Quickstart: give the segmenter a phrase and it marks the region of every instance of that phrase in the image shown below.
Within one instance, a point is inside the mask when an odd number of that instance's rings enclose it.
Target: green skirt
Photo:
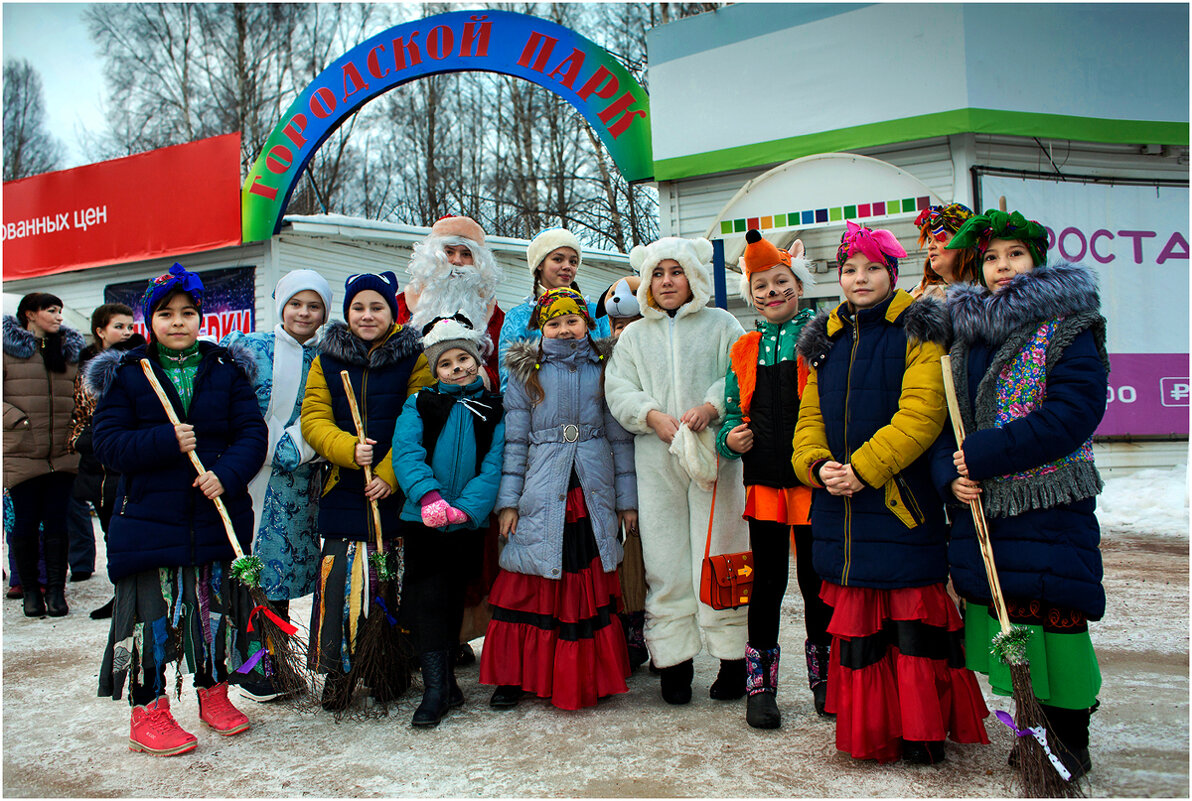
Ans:
[[[1027,647],[1033,691],[1040,703],[1066,709],[1087,709],[1095,704],[1101,685],[1101,674],[1088,629],[1073,633],[1060,633],[1044,630],[1041,625],[1017,624],[1032,632]],[[1012,686],[1009,667],[990,654],[993,637],[1001,631],[997,618],[990,615],[988,607],[968,601],[966,605],[965,628],[966,664],[969,669],[987,675],[994,693],[1005,696],[1012,696]]]

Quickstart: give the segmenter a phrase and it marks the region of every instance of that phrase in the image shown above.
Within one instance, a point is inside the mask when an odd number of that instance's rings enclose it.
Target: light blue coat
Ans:
[[[611,351],[611,340],[600,340],[596,349],[587,338],[579,340],[542,339],[543,360],[538,362],[538,341],[514,344],[506,355],[510,378],[505,396],[505,456],[496,509],[515,508],[520,513],[516,533],[510,537],[500,557],[500,566],[507,570],[554,579],[562,577],[562,540],[566,496],[573,469],[579,479],[604,572],[613,571],[622,559],[617,512],[637,509],[636,483],[632,435],[625,431],[608,410],[601,388],[603,362]],[[525,383],[536,367],[546,398],[535,406],[531,401]]]
[[[497,421],[488,453],[484,454],[477,471],[476,437],[474,423],[476,414],[499,414],[499,410],[479,405],[485,402],[483,381],[477,378],[472,384],[462,387],[439,383],[423,389],[406,400],[395,427],[391,453],[395,475],[406,498],[400,514],[402,520],[421,522],[420,499],[429,492],[437,491],[445,501],[469,516],[468,522],[441,527],[443,531],[473,530],[485,525],[496,500],[503,458],[504,422]],[[423,422],[417,406],[419,394],[428,392],[471,400],[471,405],[456,401],[440,433],[430,462],[428,464]]]
[[[289,600],[313,593],[320,555],[320,542],[317,527],[317,518],[323,483],[320,466],[312,461],[318,457],[302,439],[298,425],[307,376],[318,349],[318,338],[313,338],[303,345],[302,374],[295,403],[287,424],[287,430],[278,441],[272,460],[272,472],[267,487],[259,526],[254,539],[253,553],[261,557],[264,567],[261,576],[261,586],[270,600]],[[257,368],[252,384],[261,414],[267,413],[272,392],[273,362],[277,336],[274,332],[245,334],[237,331],[228,335],[221,344],[225,347],[238,344],[252,354]]]

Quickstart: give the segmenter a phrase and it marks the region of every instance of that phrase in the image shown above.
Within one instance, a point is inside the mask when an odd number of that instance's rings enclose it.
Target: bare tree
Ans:
[[[37,72],[26,60],[9,60],[5,61],[3,73],[3,181],[9,181],[57,169],[62,157],[62,145],[46,131],[44,103],[41,80]]]

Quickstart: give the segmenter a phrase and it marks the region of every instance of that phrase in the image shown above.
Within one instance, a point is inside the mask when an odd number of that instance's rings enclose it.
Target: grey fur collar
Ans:
[[[37,350],[36,339],[31,331],[22,326],[14,315],[4,315],[2,324],[3,338],[3,351],[11,356],[24,359],[30,358]],[[78,363],[80,354],[85,344],[83,337],[78,331],[67,326],[63,325],[61,329],[65,360],[69,364]]]
[[[902,326],[910,343],[931,342],[947,347],[951,331],[947,311],[943,304],[933,297],[921,297],[906,306],[890,325]],[[839,334],[829,336],[827,330],[828,321],[832,314],[839,314],[845,307],[844,303],[835,310],[822,312],[804,326],[797,344],[798,351],[811,366],[818,366]]]
[[[149,345],[142,345],[127,351],[110,349],[102,352],[87,362],[83,370],[83,383],[88,393],[98,400],[105,396],[121,367],[128,364],[137,365],[140,359],[146,358]],[[204,359],[214,358],[222,362],[231,362],[251,382],[255,381],[257,374],[257,365],[253,352],[246,346],[236,341],[226,348],[209,342],[199,341],[199,347]]]
[[[994,294],[984,287],[973,285],[955,285],[949,288],[947,302],[956,338],[970,344],[977,341],[1001,343],[1012,333],[1026,325],[1037,325],[1045,320],[1067,317],[1082,313],[1098,313],[1100,308],[1096,276],[1083,265],[1057,262],[1017,276],[999,293]]]
[[[506,352],[504,363],[508,369],[511,376],[523,384],[528,380],[534,371],[537,364],[541,364],[539,351],[540,339],[521,340],[510,345]],[[596,355],[602,355],[606,362],[611,356],[615,342],[613,338],[609,337],[592,340],[595,346],[596,353],[591,356],[591,361],[596,361]]]
[[[391,334],[383,344],[370,352],[367,344],[351,333],[347,323],[340,321],[335,321],[326,326],[320,345],[320,353],[354,366],[374,368],[392,365],[409,356],[421,353],[421,338],[415,330],[408,326],[403,326],[395,333]]]

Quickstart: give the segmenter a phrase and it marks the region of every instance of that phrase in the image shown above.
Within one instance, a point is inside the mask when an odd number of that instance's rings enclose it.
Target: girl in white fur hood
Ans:
[[[701,649],[701,630],[710,653],[721,660],[720,673],[710,689],[711,698],[730,700],[742,698],[745,688],[746,609],[716,610],[699,602],[696,578],[700,575],[713,498],[710,478],[719,478],[711,547],[714,554],[747,550],[748,534],[742,518],[744,499],[740,462],[720,461],[716,475],[699,470],[691,461],[715,464],[713,433],[724,413],[724,382],[733,343],[745,332],[736,319],[725,310],[705,306],[711,295],[711,242],[669,237],[632,249],[630,262],[643,278],[636,297],[644,318],[623,331],[606,373],[606,397],[612,413],[625,428],[635,434],[635,460],[639,484],[639,516],[647,584],[645,639],[654,665],[662,670],[662,696],[670,704],[690,702],[694,657]],[[706,459],[680,459],[670,451],[677,436],[690,452],[706,450]]]

